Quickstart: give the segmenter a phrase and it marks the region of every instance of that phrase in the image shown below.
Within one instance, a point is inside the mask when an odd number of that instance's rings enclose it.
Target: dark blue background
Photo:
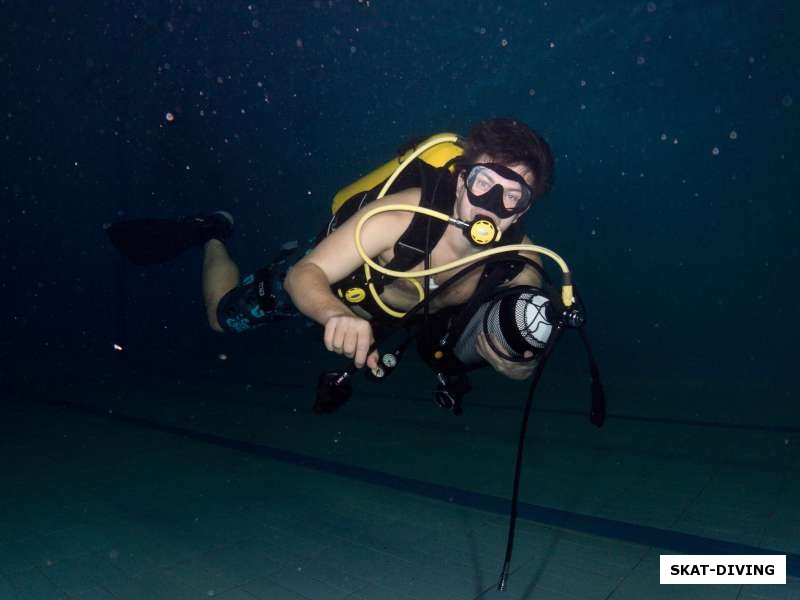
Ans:
[[[102,224],[121,216],[175,215],[227,208],[237,217],[237,233],[231,249],[245,271],[256,268],[284,240],[312,236],[326,219],[333,192],[391,156],[409,137],[449,130],[465,133],[477,119],[514,115],[546,135],[558,157],[556,188],[527,219],[531,238],[562,253],[572,268],[590,309],[590,330],[610,391],[638,390],[624,404],[626,410],[676,416],[673,398],[694,389],[698,415],[714,418],[733,404],[728,420],[798,423],[796,357],[798,126],[800,69],[798,4],[789,2],[437,2],[340,1],[290,2],[16,2],[3,2],[1,182],[4,233],[0,238],[0,279],[3,299],[2,370],[6,385],[109,381],[127,371],[111,348],[119,340],[141,372],[202,379],[216,368],[218,350],[264,352],[266,368],[281,370],[280,356],[297,356],[319,341],[318,330],[295,322],[239,340],[224,340],[207,330],[199,293],[199,253],[162,268],[138,270],[121,266],[104,239]],[[575,340],[566,342],[552,368],[561,375],[584,381],[580,350]]]

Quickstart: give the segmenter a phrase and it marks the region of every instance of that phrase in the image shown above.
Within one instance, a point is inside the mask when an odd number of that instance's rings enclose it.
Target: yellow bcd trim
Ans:
[[[416,147],[409,150],[402,156],[394,158],[337,192],[333,199],[331,212],[336,213],[345,201],[357,194],[371,190],[380,183],[389,178],[405,158],[409,156],[417,147],[421,146],[429,141],[442,136],[457,136],[451,133],[445,133],[432,136],[419,143]],[[453,158],[463,154],[463,146],[453,142],[444,142],[437,145],[422,153],[419,158],[434,167],[441,167]]]
[[[346,290],[345,294],[345,298],[349,303],[356,304],[362,302],[366,297],[366,292],[362,288],[354,287]]]

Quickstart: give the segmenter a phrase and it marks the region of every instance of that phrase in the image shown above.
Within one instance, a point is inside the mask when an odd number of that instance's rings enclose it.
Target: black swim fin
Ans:
[[[105,226],[105,230],[114,247],[131,262],[137,265],[147,265],[160,264],[173,259],[191,247],[203,244],[212,238],[223,241],[229,237],[233,229],[233,220],[230,214],[219,212],[205,217],[186,217],[174,219],[143,218],[117,222]]]

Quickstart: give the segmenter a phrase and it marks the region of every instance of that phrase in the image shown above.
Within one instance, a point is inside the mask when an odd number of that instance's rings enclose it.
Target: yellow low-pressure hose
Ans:
[[[570,307],[574,302],[570,271],[566,263],[558,254],[547,248],[531,244],[513,244],[486,250],[470,256],[464,257],[443,265],[419,271],[398,271],[386,268],[378,264],[368,256],[361,242],[361,232],[365,223],[371,218],[383,212],[402,211],[420,213],[455,225],[459,222],[448,215],[444,213],[423,207],[400,204],[393,204],[374,208],[365,213],[358,221],[355,231],[355,244],[358,252],[365,263],[365,268],[371,268],[390,277],[406,279],[413,279],[433,275],[469,264],[490,256],[511,252],[529,252],[547,256],[557,263],[563,274],[562,293],[562,301],[565,307]]]
[[[442,220],[452,225],[462,227],[468,225],[444,213],[423,207],[398,204],[393,204],[375,208],[366,212],[358,221],[355,232],[355,244],[358,252],[365,263],[364,268],[367,281],[371,278],[371,268],[388,276],[410,280],[417,290],[420,302],[424,300],[426,293],[417,278],[433,275],[469,264],[490,256],[503,253],[524,251],[547,256],[557,263],[563,273],[562,294],[562,301],[565,307],[570,307],[574,302],[570,271],[565,261],[554,252],[544,247],[530,244],[516,244],[486,250],[471,256],[465,257],[438,267],[415,271],[404,272],[388,269],[378,264],[367,255],[361,242],[361,231],[367,220],[380,213],[392,211],[402,211],[419,213]],[[376,199],[383,198],[400,173],[415,159],[434,146],[444,143],[459,143],[459,136],[452,134],[443,134],[429,139],[405,157],[385,183]],[[369,289],[376,303],[388,314],[401,319],[406,314],[388,307],[381,299],[373,283],[368,283]]]

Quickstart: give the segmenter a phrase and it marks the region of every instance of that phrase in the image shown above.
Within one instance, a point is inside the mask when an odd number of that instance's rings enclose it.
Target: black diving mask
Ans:
[[[531,206],[533,195],[533,190],[519,174],[506,166],[496,163],[482,163],[465,166],[465,186],[469,200],[474,206],[487,210],[501,218],[507,218],[524,212]],[[497,182],[493,174],[514,182],[520,185],[511,185],[507,188]]]

